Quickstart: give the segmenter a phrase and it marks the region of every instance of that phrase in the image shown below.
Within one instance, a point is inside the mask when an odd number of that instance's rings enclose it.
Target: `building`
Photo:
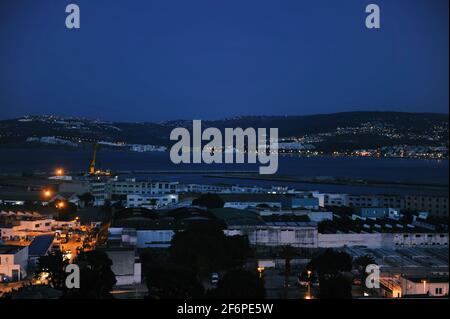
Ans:
[[[131,246],[138,248],[168,248],[176,231],[184,231],[193,223],[199,223],[203,222],[214,223],[223,227],[223,221],[219,220],[214,214],[202,209],[191,207],[185,207],[164,211],[153,211],[143,207],[130,207],[118,212],[114,214],[113,219],[108,235],[108,244],[111,246],[120,246],[124,247]]]
[[[299,194],[292,198],[291,204],[291,208],[298,208],[315,209],[319,209],[319,198],[314,197],[314,196],[309,194],[307,195],[301,195]]]
[[[220,209],[213,209],[212,212],[219,218],[225,221],[226,225],[224,232],[227,236],[240,235],[247,236],[251,245],[259,246],[276,246],[291,245],[295,247],[302,247],[313,248],[317,247],[317,224],[312,222],[267,222],[256,212],[245,210],[224,207]]]
[[[290,209],[274,210],[270,210],[265,209],[261,210],[257,210],[261,217],[262,216],[307,216],[310,221],[316,222],[320,222],[326,220],[333,220],[333,213],[329,211],[302,209]]]
[[[178,204],[178,194],[154,195],[140,195],[134,194],[132,195],[127,195],[126,207],[142,207],[150,209],[157,209],[168,206]]]
[[[356,214],[361,217],[366,218],[377,218],[381,219],[389,217],[389,218],[393,218],[395,219],[400,217],[400,210],[398,209],[393,208],[375,207],[364,207],[356,209]]]
[[[406,297],[414,295],[423,295],[433,297],[441,297],[448,296],[449,292],[449,279],[448,275],[446,276],[442,276],[420,277],[415,276],[401,277],[400,280],[401,293],[403,297]]]
[[[116,280],[116,286],[120,286],[137,284],[141,283],[141,264],[138,256],[136,256],[136,250],[132,247],[108,247],[100,249],[105,252],[111,260],[112,262],[111,270],[114,272]]]
[[[5,240],[10,240],[14,241],[21,240],[31,240],[36,234],[40,234],[52,231],[52,227],[53,219],[39,219],[35,220],[21,220],[17,221],[13,224],[0,226],[0,239]]]
[[[0,245],[0,281],[19,281],[27,276],[28,254],[28,246],[23,246]]]
[[[225,203],[224,207],[240,209],[245,209],[255,207],[259,207],[276,208],[281,209],[283,204],[289,200],[285,195],[275,194],[221,194],[220,196]]]
[[[112,179],[108,183],[108,191],[109,196],[116,195],[156,195],[175,194],[177,191],[178,182],[158,181],[137,181],[133,178],[121,181]]]
[[[449,217],[449,200],[448,196],[441,196],[419,195],[408,195],[403,197],[403,204],[402,208],[409,210],[422,212],[427,212],[434,217],[447,218]]]
[[[448,218],[449,214],[449,200],[448,196],[422,195],[393,195],[379,194],[363,195],[355,194],[351,195],[343,194],[324,194],[324,206],[354,207],[358,208],[363,207],[383,207],[385,208],[394,207],[407,210],[419,212],[426,212],[435,217],[444,218]]]
[[[36,236],[28,247],[29,251],[28,250],[29,256],[29,261],[30,265],[34,266],[36,265],[39,258],[39,257],[47,255],[51,250],[53,246],[54,236],[54,234],[47,234],[49,235],[44,235]]]
[[[350,195],[344,194],[324,194],[324,206],[336,206],[340,207],[345,206],[349,206],[348,201],[348,196]]]

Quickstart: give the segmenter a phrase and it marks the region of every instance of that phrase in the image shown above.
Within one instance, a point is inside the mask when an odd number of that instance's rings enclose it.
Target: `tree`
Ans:
[[[325,252],[314,258],[309,263],[307,268],[318,273],[319,277],[320,294],[320,298],[328,299],[335,298],[351,298],[351,279],[346,277],[343,273],[351,271],[352,267],[352,257],[344,252],[335,251],[331,249],[327,249]]]
[[[146,283],[149,293],[149,297],[165,299],[167,298],[174,299],[182,299],[201,298],[204,294],[204,288],[196,276],[194,271],[184,267],[176,266],[172,264],[167,265],[154,265],[145,270]]]
[[[290,275],[291,271],[291,261],[298,255],[297,250],[293,247],[289,245],[285,246],[283,246],[280,252],[280,257],[284,259],[285,261],[285,287],[289,286],[288,285],[288,279]]]
[[[218,298],[231,299],[261,299],[265,298],[265,291],[264,282],[256,273],[248,271],[241,269],[236,269],[228,272],[219,280],[217,288],[213,292],[213,296]]]
[[[192,205],[196,206],[200,206],[208,208],[208,209],[223,208],[225,203],[224,202],[220,196],[216,194],[206,193],[208,194],[203,194],[199,197],[196,199],[192,200]]]
[[[213,223],[193,223],[185,231],[177,232],[172,239],[170,250],[171,255],[176,263],[195,270],[198,275],[206,275],[213,271],[236,267],[242,265],[249,254],[250,250],[247,237],[237,236],[227,237],[223,232],[220,226]]]
[[[358,269],[361,275],[361,280],[363,284],[364,284],[368,274],[366,273],[366,269],[368,265],[372,264],[376,264],[375,258],[371,255],[365,254],[367,255],[360,256],[356,258],[353,262],[354,266]]]
[[[67,275],[65,272],[65,268],[68,264],[68,261],[63,259],[63,255],[60,251],[56,251],[44,256],[40,256],[38,260],[37,267],[34,276],[36,279],[45,278],[45,279],[51,287],[58,289],[63,289],[65,286],[65,279]]]
[[[103,299],[112,298],[111,291],[116,283],[115,275],[111,269],[112,263],[106,253],[94,249],[93,251],[83,252],[79,254],[74,262],[76,264],[80,267],[80,288],[69,289],[64,297],[69,298],[98,299]]]
[[[92,206],[94,202],[95,198],[91,193],[87,192],[80,195],[78,195],[78,198],[83,202],[85,206]]]

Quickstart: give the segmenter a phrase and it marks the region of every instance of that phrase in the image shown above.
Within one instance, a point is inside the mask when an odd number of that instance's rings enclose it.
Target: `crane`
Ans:
[[[96,173],[95,170],[96,157],[97,151],[99,147],[99,144],[96,142],[93,147],[93,153],[91,162],[89,166],[89,173],[90,175],[94,175]]]

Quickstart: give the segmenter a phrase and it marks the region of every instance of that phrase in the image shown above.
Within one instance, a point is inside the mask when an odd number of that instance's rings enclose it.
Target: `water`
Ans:
[[[391,158],[333,157],[326,156],[317,157],[280,156],[278,173],[282,175],[297,176],[323,176],[346,177],[358,179],[411,182],[429,184],[441,184],[448,185],[449,173],[448,161]],[[290,183],[269,181],[243,180],[237,180],[205,177],[201,174],[178,174],[176,170],[247,170],[256,171],[260,164],[173,164],[170,160],[168,152],[157,152],[143,153],[107,150],[102,148],[97,155],[97,166],[104,169],[116,170],[162,170],[175,172],[171,174],[148,175],[154,178],[176,180],[187,182],[203,182],[208,183],[221,182],[244,185],[290,185],[297,188],[310,189],[318,189],[322,191],[335,191],[357,193],[402,193],[406,191],[411,193],[430,193],[418,187],[412,190],[403,190],[396,188],[383,188],[352,186]],[[0,173],[41,172],[51,172],[57,167],[62,167],[69,171],[87,171],[92,154],[90,149],[61,150],[57,149],[12,149],[0,148]]]

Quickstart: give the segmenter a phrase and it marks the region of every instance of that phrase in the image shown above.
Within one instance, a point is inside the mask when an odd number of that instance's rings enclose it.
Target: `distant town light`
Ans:
[[[56,174],[57,176],[61,176],[64,175],[64,170],[62,168],[58,168],[57,170],[56,168]]]

